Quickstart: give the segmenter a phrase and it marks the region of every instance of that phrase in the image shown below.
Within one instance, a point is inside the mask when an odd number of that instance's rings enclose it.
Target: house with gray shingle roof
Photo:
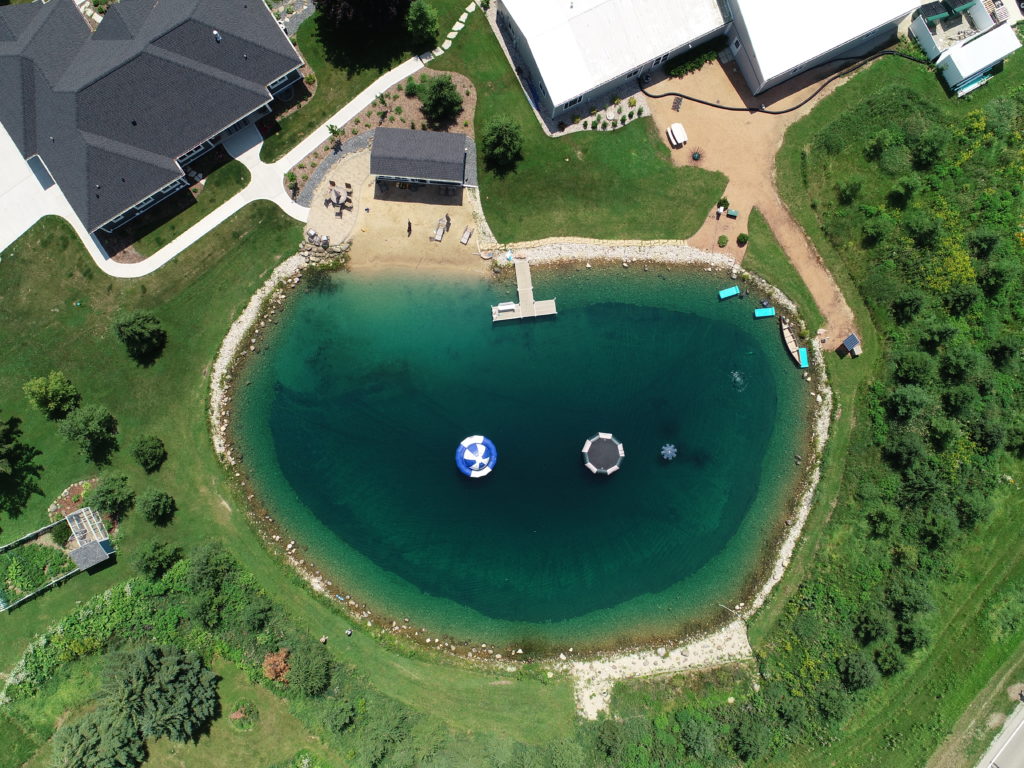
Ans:
[[[458,186],[474,186],[475,182],[467,171],[470,152],[476,153],[472,140],[464,134],[380,127],[375,130],[371,152],[370,171],[379,180]]]
[[[270,111],[271,101],[300,79],[301,59],[262,0],[125,0],[111,5],[94,33],[71,0],[0,7],[0,120],[25,158],[39,157],[89,232],[112,230],[186,185],[187,164],[257,117]]]

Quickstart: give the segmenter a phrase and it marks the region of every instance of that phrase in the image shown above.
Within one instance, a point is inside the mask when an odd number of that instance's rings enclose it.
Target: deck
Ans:
[[[519,302],[503,302],[491,308],[493,322],[509,320],[517,320],[558,314],[555,299],[541,300],[535,300],[530,267],[528,260],[524,258],[516,258],[514,261]]]

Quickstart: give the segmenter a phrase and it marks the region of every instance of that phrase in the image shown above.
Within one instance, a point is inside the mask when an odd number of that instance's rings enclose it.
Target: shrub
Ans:
[[[410,75],[405,84],[405,93],[411,98],[417,97],[419,90],[418,83]]]
[[[723,196],[719,199],[717,203],[717,207],[728,209],[729,205],[729,199]]]
[[[167,342],[167,334],[161,327],[158,319],[151,313],[141,311],[121,312],[115,320],[114,329],[118,337],[125,345],[130,356],[141,365],[150,365],[162,354]]]
[[[154,541],[145,548],[138,552],[135,558],[135,564],[138,570],[151,581],[155,581],[162,577],[181,557],[180,549],[171,547],[164,542]]]
[[[862,183],[861,179],[854,177],[839,183],[837,186],[837,196],[840,203],[844,205],[848,205],[855,201],[859,195],[862,187]]]
[[[64,418],[72,411],[80,405],[81,397],[78,390],[62,371],[52,371],[46,376],[30,380],[24,384],[23,391],[33,405],[50,420],[59,420]]]
[[[53,768],[107,768],[112,765],[121,768],[133,768],[142,764],[148,758],[144,740],[139,731],[127,719],[108,707],[101,707],[59,728],[54,735]]]
[[[637,117],[639,117],[643,116],[644,112],[644,110],[642,106],[638,107],[637,108],[636,113]]]
[[[752,713],[748,713],[735,729],[732,736],[733,747],[736,753],[742,760],[747,761],[753,760],[765,754],[770,746],[772,734],[768,725]]]
[[[507,115],[500,115],[490,119],[484,129],[482,140],[482,146],[485,162],[488,167],[502,173],[506,173],[512,170],[522,158],[522,148],[523,144],[522,129],[519,123]]]
[[[440,75],[429,80],[420,96],[424,116],[432,123],[436,125],[442,125],[452,122],[462,110],[464,100],[449,75]]]
[[[82,454],[95,463],[100,464],[109,463],[110,456],[119,446],[117,438],[118,425],[116,420],[110,412],[98,405],[81,407],[71,412],[67,418],[59,424],[58,430],[64,437],[77,445]]]
[[[305,696],[315,697],[324,693],[330,684],[331,678],[331,662],[330,657],[325,647],[319,644],[306,642],[298,646],[289,656],[289,670],[287,676],[287,682]]]
[[[327,731],[338,736],[353,724],[355,718],[355,710],[352,704],[346,699],[329,699],[319,706],[321,726]]]
[[[139,511],[147,521],[156,525],[164,526],[171,522],[177,509],[175,500],[165,492],[149,489],[139,497],[136,505]]]
[[[736,242],[738,246],[743,247],[749,242],[749,235],[746,233],[742,233],[737,236]]]
[[[286,648],[281,648],[275,653],[267,653],[262,664],[263,673],[267,679],[278,682],[286,682],[288,678],[289,668],[287,661],[290,651]]]
[[[670,77],[682,77],[688,74],[698,71],[717,58],[717,51],[724,46],[724,38],[718,37],[671,59],[665,65],[665,70]]]
[[[136,443],[132,450],[132,456],[141,467],[145,470],[147,474],[151,474],[159,470],[167,458],[167,453],[163,442],[155,436],[145,436]]]
[[[717,243],[719,247],[725,247],[728,243],[728,238],[725,234],[718,237]]]
[[[873,662],[860,652],[855,652],[837,660],[837,670],[844,687],[851,692],[857,691],[874,685],[879,680],[879,673]]]
[[[106,475],[101,478],[98,486],[88,494],[87,500],[90,507],[108,515],[115,521],[119,521],[133,508],[135,501],[135,494],[129,486],[127,477],[123,475]]]

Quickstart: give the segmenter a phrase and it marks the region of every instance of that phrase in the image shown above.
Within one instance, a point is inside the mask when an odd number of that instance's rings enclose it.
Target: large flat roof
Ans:
[[[767,81],[902,16],[906,16],[920,5],[920,0],[859,0],[855,3],[842,0],[730,0],[745,25],[750,46],[755,54],[762,78]]]
[[[723,26],[726,22],[718,0],[555,0],[551,2],[536,0],[504,0],[504,5],[526,38],[552,102],[557,106],[624,74],[649,61]]]

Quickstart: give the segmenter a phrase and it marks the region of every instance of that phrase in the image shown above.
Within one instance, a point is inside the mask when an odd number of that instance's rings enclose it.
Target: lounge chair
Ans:
[[[467,226],[464,231],[460,240],[461,244],[466,245],[471,237],[473,233],[473,229],[471,227]]]
[[[438,222],[433,238],[433,240],[437,242],[441,242],[445,233],[446,229],[446,222],[444,218],[440,218]]]

